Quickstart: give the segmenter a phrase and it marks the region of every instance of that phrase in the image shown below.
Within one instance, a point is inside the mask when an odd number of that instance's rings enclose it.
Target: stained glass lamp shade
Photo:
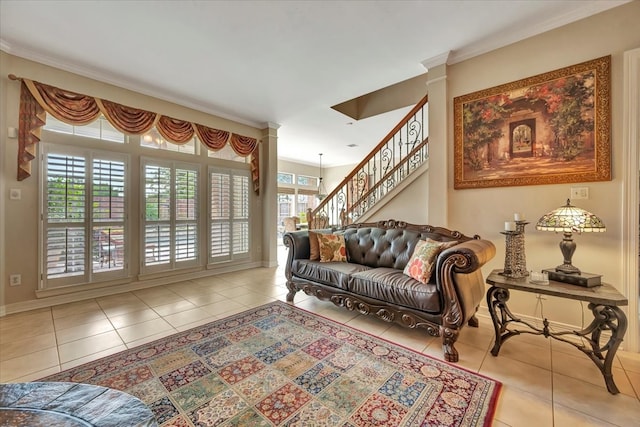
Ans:
[[[606,227],[601,219],[595,215],[583,209],[571,205],[569,199],[567,199],[567,204],[552,211],[546,214],[539,219],[536,225],[537,230],[545,231],[562,232],[564,237],[560,244],[560,248],[564,258],[563,264],[556,267],[556,271],[568,274],[580,274],[580,270],[572,265],[572,256],[576,249],[576,245],[572,238],[572,233],[593,232],[602,232],[606,231]]]

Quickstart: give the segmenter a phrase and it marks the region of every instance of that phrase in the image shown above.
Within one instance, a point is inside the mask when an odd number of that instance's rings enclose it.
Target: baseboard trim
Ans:
[[[72,293],[67,289],[64,293],[16,303],[7,304],[0,306],[0,317],[21,312],[45,308],[79,301],[149,288],[178,282],[182,281],[214,276],[231,272],[253,269],[262,267],[262,262],[252,262],[252,263],[236,265],[219,268],[212,270],[207,269],[195,272],[191,272],[183,274],[143,280],[137,280],[122,284],[106,284],[102,287],[92,289],[78,290]]]

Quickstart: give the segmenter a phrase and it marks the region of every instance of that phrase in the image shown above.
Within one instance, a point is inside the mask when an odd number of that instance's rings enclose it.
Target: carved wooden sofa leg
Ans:
[[[456,363],[459,359],[459,355],[457,350],[455,349],[454,345],[458,337],[459,333],[458,329],[453,329],[442,326],[440,326],[440,331],[442,336],[443,346],[443,351],[445,359],[448,362]]]
[[[293,302],[295,295],[296,294],[298,290],[294,284],[290,282],[287,282],[286,285],[289,291],[286,297],[286,301],[290,303]]]

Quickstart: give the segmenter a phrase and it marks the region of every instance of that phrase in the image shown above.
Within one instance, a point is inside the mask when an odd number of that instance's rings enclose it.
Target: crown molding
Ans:
[[[0,39],[0,51],[3,51],[7,53],[11,53],[11,44],[2,39]]]
[[[633,1],[634,0],[616,0],[614,1],[595,1],[583,2],[580,8],[548,19],[539,23],[535,29],[513,29],[513,31],[506,32],[499,37],[491,37],[484,41],[472,44],[452,52],[447,64],[451,65],[500,48],[534,36],[563,26]]]
[[[167,94],[125,79],[115,77],[109,74],[92,69],[60,61],[46,55],[26,49],[20,48],[13,48],[10,43],[0,39],[0,50],[15,56],[49,66],[87,78],[128,90],[199,111],[242,124],[256,128],[261,128],[264,122],[261,123],[216,110],[188,98],[180,98],[169,96]]]
[[[451,57],[452,51],[448,51],[432,57],[420,62],[427,71],[430,69],[440,65],[449,64],[449,58]]]
[[[268,129],[266,128],[273,129],[278,129],[282,126],[280,124],[272,122],[263,122],[260,126],[261,129]]]

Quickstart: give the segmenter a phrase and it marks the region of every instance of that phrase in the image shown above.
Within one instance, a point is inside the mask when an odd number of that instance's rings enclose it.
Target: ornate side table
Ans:
[[[525,333],[536,335],[543,335],[572,345],[589,357],[602,373],[608,390],[612,394],[620,393],[612,376],[612,364],[617,350],[627,329],[627,319],[620,307],[628,304],[628,299],[609,284],[589,288],[550,280],[548,285],[531,283],[528,278],[511,278],[501,274],[503,270],[493,270],[486,280],[491,286],[486,296],[495,331],[495,342],[490,354],[497,357],[503,343],[513,336]],[[547,318],[543,319],[543,327],[540,328],[515,316],[507,306],[511,290],[547,295],[574,300],[589,302],[588,308],[593,312],[594,320],[582,330],[574,331],[551,332]],[[563,337],[572,336],[582,337],[589,345],[579,344]],[[520,330],[510,328],[513,323],[525,324],[530,329]],[[601,345],[602,331],[610,331],[611,336]]]

